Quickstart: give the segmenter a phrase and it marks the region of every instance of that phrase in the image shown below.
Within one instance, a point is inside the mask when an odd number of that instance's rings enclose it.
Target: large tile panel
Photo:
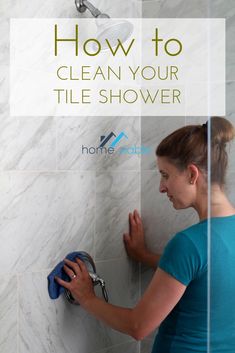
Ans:
[[[8,108],[9,90],[9,65],[5,64],[7,63],[2,64],[0,60],[0,93],[1,91],[0,98],[0,120],[2,121],[7,112]],[[1,48],[0,49],[0,53],[2,53]],[[2,60],[5,61],[4,57]],[[1,40],[0,42],[1,44]]]
[[[0,121],[1,132],[0,133],[0,169],[5,170],[56,170],[56,126],[54,118],[40,118],[34,119],[30,118],[10,119],[7,118]]]
[[[138,172],[112,172],[98,175],[96,181],[97,192],[96,197],[96,223],[95,246],[95,256],[97,260],[104,260],[126,256],[123,241],[123,233],[128,231],[129,227],[128,220],[128,214],[134,210],[135,208],[140,209],[140,176]]]
[[[10,41],[10,20],[3,15],[5,14],[1,15],[1,8],[0,10],[0,19],[1,17],[0,26],[0,31],[2,35],[1,34],[0,43],[0,66],[4,65],[8,71],[8,67],[10,63],[10,54],[9,49],[10,45],[9,41]],[[1,79],[2,77],[2,68],[1,70]]]
[[[140,18],[142,15],[142,2],[138,0],[119,1],[105,0],[92,0],[92,4],[97,7],[100,11],[104,12],[110,16],[110,17],[117,18]]]
[[[4,213],[8,207],[9,201],[12,198],[11,193],[11,182],[10,173],[2,172],[0,172],[0,215]]]
[[[136,117],[91,117],[71,118],[58,118],[58,169],[87,170],[112,170],[116,169],[133,170],[139,170],[140,162],[140,157],[138,154],[120,153],[120,148],[136,145],[140,145],[140,118]],[[113,155],[105,152],[113,141],[114,137],[109,140],[102,150],[95,151],[100,146],[101,136],[107,136],[113,132],[117,137],[122,131],[128,138],[122,138],[115,148]]]
[[[153,340],[147,339],[146,339],[142,341],[141,344],[141,348],[140,352],[143,353],[150,353],[152,349],[153,344]]]
[[[235,170],[235,140],[228,142],[226,148],[228,155],[228,172],[233,171]],[[186,117],[186,124],[202,124],[208,121],[208,117]],[[226,117],[227,121],[228,119],[235,127],[235,117],[233,114],[229,114],[229,112]],[[231,100],[232,105],[232,97],[228,98],[228,95],[226,99]]]
[[[234,96],[235,98],[235,81],[228,81],[226,84],[226,117],[229,119],[233,119],[231,120],[235,121],[235,101]]]
[[[221,0],[208,0],[209,11],[210,17],[221,18],[226,18],[226,80],[235,80],[235,49],[234,45],[235,27],[235,12],[234,1],[232,0],[225,1]]]
[[[208,121],[208,117],[206,116],[186,116],[185,119],[185,124],[188,125],[201,125],[207,122]]]
[[[19,303],[20,307],[19,316],[19,328],[20,338],[19,353],[37,353],[42,352],[49,353],[53,352],[62,353],[93,353],[97,351],[112,352],[116,352],[117,347],[113,348],[111,347],[121,344],[131,348],[130,352],[133,351],[131,347],[136,342],[128,336],[111,329],[94,318],[79,306],[73,305],[67,302],[63,296],[56,300],[50,300],[47,291],[47,272],[40,273],[30,273],[20,276]],[[103,263],[97,263],[97,271],[106,281],[111,303],[116,305],[131,306],[138,300],[138,282],[134,275],[137,270],[123,261],[111,261]],[[120,272],[120,276],[116,275]]]
[[[227,176],[226,195],[227,194],[229,199],[233,204],[235,208],[235,181],[234,183],[235,177],[235,171],[230,171]]]
[[[109,302],[115,305],[126,307],[130,308],[135,306],[140,298],[139,271],[139,264],[127,258],[121,258],[117,260],[101,261],[96,262],[97,272],[105,281],[108,293],[109,298]],[[100,291],[96,293],[102,293]]]
[[[132,342],[130,343],[122,344],[112,347],[108,347],[104,350],[96,352],[95,353],[131,353],[139,353],[140,351],[139,352],[140,347],[140,343],[138,342]]]
[[[11,173],[12,191],[5,198],[6,207],[1,213],[0,232],[1,236],[0,263],[0,272],[18,272],[47,269],[54,266],[69,252],[75,250],[85,250],[93,253],[94,217],[95,213],[94,206],[95,205],[94,176],[92,172],[78,173],[25,173]]]
[[[16,276],[10,275],[0,276],[0,296],[1,300],[0,305],[0,349],[1,353],[15,353],[17,350],[17,315],[18,311],[17,306],[17,280]]]
[[[71,17],[78,17],[79,15],[77,11],[73,1],[53,0],[49,2],[45,2],[43,3],[39,0],[33,0],[31,3],[26,0],[20,0],[16,2],[13,0],[8,0],[1,3],[0,12],[0,17],[7,18],[53,18],[60,17],[64,18]]]
[[[208,6],[207,1],[203,0],[192,1],[184,0],[177,0],[173,1],[169,0],[144,0],[143,2],[142,17],[145,18],[193,18],[208,17]]]
[[[170,117],[141,117],[141,144],[151,149],[151,153],[141,155],[141,170],[156,170],[156,156],[155,152],[158,145],[165,137],[175,130],[185,125],[185,117]]]

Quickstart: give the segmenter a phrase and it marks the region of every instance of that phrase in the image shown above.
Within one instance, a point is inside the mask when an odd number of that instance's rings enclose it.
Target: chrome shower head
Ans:
[[[84,263],[85,264],[91,278],[94,286],[99,285],[101,286],[102,291],[104,299],[108,302],[108,296],[105,285],[105,281],[96,273],[96,267],[94,262],[92,258],[87,252],[83,251],[79,251],[79,256],[78,256]],[[72,304],[79,305],[79,304],[73,297],[71,293],[68,289],[65,289],[64,295],[65,293],[65,298]]]
[[[97,25],[98,29],[97,34],[97,39],[102,45],[102,49],[104,50],[108,48],[108,47],[106,39],[108,40],[110,45],[113,46],[117,45],[117,41],[119,40],[123,43],[124,42],[129,38],[133,31],[133,25],[129,22],[125,20],[121,19],[116,19],[114,20],[110,18],[108,19],[101,19],[97,20]]]
[[[75,4],[78,12],[83,13],[88,9],[94,18],[98,19],[96,21],[98,33],[97,34],[97,39],[102,45],[102,50],[105,50],[109,47],[105,39],[108,39],[110,45],[113,46],[117,45],[118,38],[122,43],[126,41],[133,31],[133,25],[126,20],[120,19],[121,20],[116,19],[116,20],[111,19],[109,15],[103,13],[98,9],[93,6],[89,1],[85,0],[75,0]]]

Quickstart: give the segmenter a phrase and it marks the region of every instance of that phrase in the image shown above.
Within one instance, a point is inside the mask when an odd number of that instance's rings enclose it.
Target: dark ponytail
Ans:
[[[217,117],[213,117],[211,120],[211,183],[217,183],[222,186],[225,184],[225,179],[228,162],[227,143],[233,140],[235,134],[235,130],[233,125],[226,119]]]
[[[228,161],[228,157],[226,149],[226,144],[234,138],[235,132],[233,125],[229,121],[224,118],[216,117],[212,117],[210,120],[210,124],[208,123],[201,125],[191,125],[183,127],[175,131],[162,140],[158,146],[155,154],[160,157],[167,157],[169,161],[175,165],[180,170],[185,170],[190,163],[197,165],[200,170],[206,175],[208,170],[208,129],[211,125],[211,182],[216,183],[222,186],[225,184],[225,177]]]

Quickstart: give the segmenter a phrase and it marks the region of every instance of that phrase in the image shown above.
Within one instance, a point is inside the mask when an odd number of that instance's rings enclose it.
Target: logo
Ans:
[[[122,132],[117,135],[112,131],[106,136],[104,135],[100,136],[100,143],[98,147],[92,146],[87,147],[89,146],[82,145],[81,150],[82,150],[82,154],[107,154],[111,155],[115,153],[116,152],[120,154],[138,155],[143,154],[147,154],[151,152],[151,148],[144,146],[138,146],[134,145],[128,146],[119,146],[118,150],[116,147],[124,140],[128,140],[128,138],[127,134],[122,131]]]
[[[115,139],[112,143],[111,142],[110,148],[114,148],[119,142],[122,138],[124,138],[128,139],[127,135],[123,132],[122,132],[116,137],[115,133],[113,132],[111,132],[105,139],[105,136],[101,136],[101,138],[100,138],[102,143],[101,143],[99,147],[103,147],[114,135]]]

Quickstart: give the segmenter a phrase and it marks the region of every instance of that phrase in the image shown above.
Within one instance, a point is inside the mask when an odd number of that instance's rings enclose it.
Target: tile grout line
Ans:
[[[16,277],[17,281],[17,298],[16,302],[17,308],[16,307],[17,316],[16,314],[17,318],[17,340],[16,349],[17,353],[21,352],[20,351],[19,346],[19,276],[17,273]]]
[[[55,158],[56,160],[55,159],[56,165],[55,164],[56,168],[57,172],[58,170],[58,119],[56,119],[55,132],[55,145],[56,153]],[[53,119],[55,119],[54,116]]]
[[[142,183],[142,155],[140,155],[140,164],[139,181],[139,196],[140,200],[139,204],[140,208],[140,215],[142,211],[142,192],[141,194],[142,187],[141,189]],[[141,263],[139,263],[139,301],[141,297],[141,289],[142,285],[141,276]],[[142,117],[140,116],[139,130],[140,132],[140,144],[142,147]],[[141,342],[138,342],[138,353],[141,353]]]
[[[94,205],[95,211],[94,209],[95,214],[94,221],[94,225],[93,242],[93,254],[95,262],[96,260],[96,233],[97,217],[96,207],[97,205],[97,170],[95,170],[95,196]]]
[[[15,174],[13,173],[20,174],[47,174],[52,173],[50,174],[67,173],[90,173],[94,171],[95,170],[89,169],[41,169],[14,169],[0,169],[1,174],[2,173],[10,173]],[[107,171],[104,169],[100,170],[99,169],[100,174],[111,173],[115,173],[115,174],[119,173],[123,173],[124,169],[111,169]],[[139,172],[139,169],[133,169],[129,170],[125,170],[125,173],[134,173]]]
[[[8,275],[17,276],[22,276],[32,274],[40,274],[47,273],[51,272],[54,267],[53,265],[53,267],[41,269],[36,270],[28,271],[27,270],[22,272],[8,272],[0,273],[0,277],[3,277]],[[121,256],[119,257],[112,258],[108,259],[100,260],[95,260],[96,263],[105,263],[115,261],[119,261],[125,259],[125,256]]]
[[[115,348],[123,346],[127,344],[130,344],[136,342],[132,340],[131,340],[123,343],[121,343],[109,346],[105,347],[107,348],[101,348],[103,349],[93,352],[96,353],[102,353],[106,351],[106,349]]]
[[[142,285],[141,274],[141,263],[139,263],[139,301],[141,297],[141,289]],[[139,353],[141,353],[141,340],[138,345],[138,349]]]

